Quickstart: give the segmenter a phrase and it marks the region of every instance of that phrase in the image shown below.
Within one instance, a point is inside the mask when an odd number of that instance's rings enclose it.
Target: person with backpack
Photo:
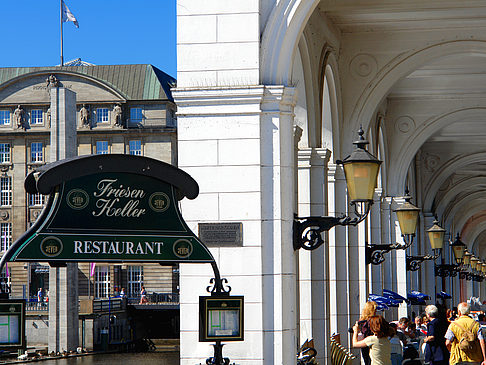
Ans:
[[[476,321],[469,317],[470,307],[467,303],[463,302],[458,305],[458,313],[459,317],[449,325],[448,329],[445,335],[446,340],[445,344],[450,353],[449,365],[464,364],[469,364],[473,363],[477,364],[486,365],[486,343],[482,334],[480,326]]]

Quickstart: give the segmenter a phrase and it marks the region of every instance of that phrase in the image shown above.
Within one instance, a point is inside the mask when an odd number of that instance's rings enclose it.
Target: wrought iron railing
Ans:
[[[147,294],[146,297],[148,299],[148,303],[143,303],[146,304],[162,304],[166,303],[175,304],[179,304],[179,294],[177,293],[150,293],[152,294]],[[136,296],[132,297],[128,297],[128,303],[131,304],[139,304],[140,302],[140,296]]]

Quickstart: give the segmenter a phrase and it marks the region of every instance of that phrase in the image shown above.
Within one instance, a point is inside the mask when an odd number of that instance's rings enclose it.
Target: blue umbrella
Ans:
[[[443,291],[439,292],[441,293],[437,293],[437,297],[443,299],[451,299],[452,297],[451,295]]]
[[[387,289],[383,289],[383,296],[389,298],[400,301],[400,303],[404,301],[407,302],[407,299],[397,293]]]
[[[381,311],[388,310],[389,308],[386,304],[382,303],[377,303],[376,311],[377,310]]]
[[[370,294],[368,298],[369,301],[374,301],[378,304],[384,304],[389,307],[398,307],[401,302],[401,301],[374,294]]]
[[[430,296],[429,296],[426,294],[422,293],[418,291],[411,291],[407,296],[410,300],[410,298],[414,298],[426,300],[430,300]]]

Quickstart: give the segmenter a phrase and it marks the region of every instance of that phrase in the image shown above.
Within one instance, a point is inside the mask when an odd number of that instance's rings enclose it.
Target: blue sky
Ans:
[[[128,64],[149,63],[176,78],[176,0],[65,0],[66,4],[79,22],[79,29],[71,22],[63,22],[64,34],[64,61],[78,58],[98,65],[107,64]],[[0,0],[0,34],[2,34],[2,44],[0,54],[0,67],[47,66],[60,64],[60,0]]]

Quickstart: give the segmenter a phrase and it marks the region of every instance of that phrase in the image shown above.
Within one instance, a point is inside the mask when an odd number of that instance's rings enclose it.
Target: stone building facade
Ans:
[[[14,240],[24,233],[38,217],[43,207],[44,197],[27,195],[23,186],[26,175],[36,166],[50,162],[50,103],[49,90],[52,85],[59,85],[76,93],[77,155],[109,153],[141,155],[158,159],[176,165],[176,128],[175,109],[170,90],[174,86],[175,80],[152,65],[138,65],[75,66],[22,68],[0,68],[0,211],[1,251],[5,251]],[[165,267],[153,264],[133,265],[98,264],[92,268],[89,264],[79,264],[79,299],[98,298],[116,295],[123,287],[129,297],[138,297],[142,283],[149,293],[172,293],[178,291],[178,269],[174,266]],[[47,294],[49,269],[46,264],[9,264],[9,279],[11,283],[11,297],[33,298],[41,287]]]

